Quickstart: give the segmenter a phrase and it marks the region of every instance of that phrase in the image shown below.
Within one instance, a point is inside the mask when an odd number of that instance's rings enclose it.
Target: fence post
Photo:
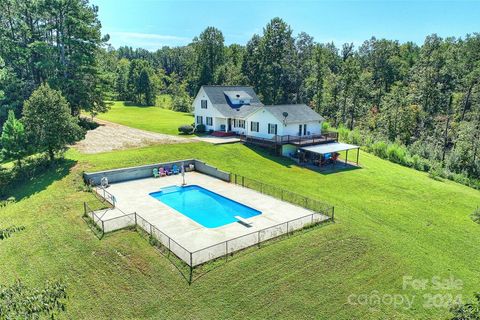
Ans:
[[[135,227],[137,227],[137,216],[136,212],[134,212],[135,222]]]
[[[170,256],[171,248],[171,238],[167,236],[168,238],[168,247],[169,253],[168,251],[168,256]]]
[[[282,188],[281,193],[281,199],[283,202],[284,198],[284,191]]]
[[[312,213],[311,218],[311,224],[313,224],[313,220],[314,216]]]
[[[85,201],[84,203],[84,215],[88,214],[87,213],[87,206]]]
[[[334,205],[332,208],[332,222],[336,221],[334,219]]]
[[[105,233],[104,222],[103,220],[102,220],[101,219],[102,223],[102,238]]]
[[[244,187],[244,176],[242,176],[242,187]]]
[[[189,282],[190,286],[192,282],[193,270],[192,254],[192,253],[190,251],[190,269]]]
[[[152,226],[153,225],[149,223],[150,227],[150,235],[153,235]]]

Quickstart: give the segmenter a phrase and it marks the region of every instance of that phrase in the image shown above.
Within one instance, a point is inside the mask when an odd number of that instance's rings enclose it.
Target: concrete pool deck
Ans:
[[[192,220],[186,216],[149,195],[149,193],[155,192],[164,187],[183,184],[181,174],[158,178],[148,178],[115,183],[106,189],[115,197],[116,210],[102,210],[102,220],[106,220],[134,212],[187,250],[193,252],[267,228],[281,224],[294,219],[312,215],[312,211],[308,210],[260,193],[256,191],[229,183],[197,172],[186,172],[185,177],[187,185],[197,185],[258,210],[263,213],[248,219],[251,224],[250,228],[240,223],[236,222],[215,228],[207,228]],[[223,248],[211,249],[218,252],[205,252],[204,256],[195,257],[194,265],[202,263],[224,254],[226,250],[233,253],[233,250]],[[243,244],[235,245],[236,249],[254,244],[255,240],[246,238]],[[311,222],[309,220],[302,221],[291,227],[297,229]],[[317,214],[315,221],[328,220],[329,217]],[[278,229],[275,234],[285,233]],[[177,254],[181,259],[186,260],[181,255]],[[265,238],[272,238],[272,235]]]

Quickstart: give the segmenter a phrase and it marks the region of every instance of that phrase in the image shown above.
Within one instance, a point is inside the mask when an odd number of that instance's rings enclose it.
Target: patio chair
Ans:
[[[162,178],[162,176],[166,176],[167,174],[164,168],[162,167],[160,167],[159,170],[159,174]]]
[[[176,164],[174,164],[172,168],[172,173],[175,174],[179,174],[180,170]]]
[[[160,177],[159,171],[158,168],[153,168],[152,171],[154,177],[156,178]]]
[[[172,175],[172,171],[170,167],[169,166],[165,166],[165,172],[167,176]]]

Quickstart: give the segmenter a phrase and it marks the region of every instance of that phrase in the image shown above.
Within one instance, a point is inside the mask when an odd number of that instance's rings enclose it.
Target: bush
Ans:
[[[65,311],[67,296],[66,285],[61,282],[47,282],[41,288],[29,287],[25,286],[19,279],[13,285],[7,286],[0,285],[0,317],[3,319],[57,319],[60,313]]]
[[[178,128],[178,131],[183,134],[192,134],[194,130],[194,127],[190,125],[183,125]]]
[[[431,166],[429,172],[428,170],[429,177],[435,180],[442,180],[440,179],[443,173],[443,171],[441,167],[438,163],[433,163]]]
[[[348,142],[348,140],[349,130],[347,128],[342,125],[341,124],[338,128],[338,137],[340,141],[344,142]]]
[[[323,122],[322,123],[322,132],[327,132],[331,130],[331,126],[329,122],[325,121]]]
[[[479,224],[480,224],[480,207],[476,207],[478,208],[470,215],[472,216],[470,216],[473,221]]]
[[[377,156],[384,159],[387,159],[387,143],[383,141],[376,141],[372,146],[372,152]]]
[[[360,133],[357,129],[354,130],[349,132],[348,135],[347,142],[353,144],[358,145],[362,145],[362,137]]]
[[[196,127],[196,132],[200,133],[204,133],[206,130],[206,126],[202,124],[198,125]]]
[[[187,95],[182,95],[180,96],[175,96],[173,99],[172,105],[172,109],[173,111],[182,112],[190,112],[191,110],[191,106],[192,102],[190,97]]]
[[[406,154],[407,156],[406,150],[404,147],[397,145],[399,144],[393,143],[395,144],[390,144],[387,148],[386,152],[387,156],[387,159],[395,163],[406,165],[407,163]]]
[[[451,320],[473,320],[480,319],[480,293],[476,293],[474,296],[474,301],[463,304],[459,304],[451,308],[450,311],[453,315]]]
[[[96,129],[99,125],[99,124],[92,120],[88,118],[82,117],[79,118],[78,124],[79,126],[86,130],[92,130]]]

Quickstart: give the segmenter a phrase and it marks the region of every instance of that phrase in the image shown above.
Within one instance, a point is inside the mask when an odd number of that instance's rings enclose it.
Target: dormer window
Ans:
[[[236,108],[246,104],[250,104],[250,100],[252,100],[252,97],[246,92],[242,90],[238,90],[240,91],[223,91],[226,96],[231,106]]]

